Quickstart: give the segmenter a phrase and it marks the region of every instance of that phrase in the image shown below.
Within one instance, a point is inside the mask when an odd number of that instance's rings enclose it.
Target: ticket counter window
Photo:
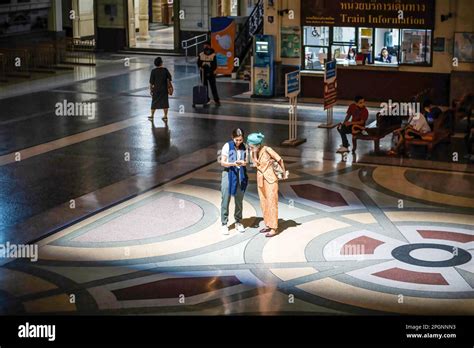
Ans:
[[[364,57],[368,63],[373,63],[373,46],[374,28],[358,28],[358,34],[357,38],[358,48],[358,53],[359,57]]]
[[[431,30],[422,30],[406,29],[402,29],[401,32],[401,64],[416,64],[427,65],[431,64]]]
[[[329,27],[320,26],[318,27],[307,26],[303,28],[304,61],[304,68],[310,70],[323,70],[325,61],[328,57],[330,37],[330,32]]]
[[[400,40],[399,29],[381,28],[376,28],[375,31],[375,42],[374,53],[375,57],[374,62],[377,64],[383,63],[388,64],[398,64],[399,60]]]
[[[385,28],[345,27],[317,27],[303,26],[304,61],[303,65],[306,70],[324,70],[324,59],[336,59],[338,64],[351,65],[366,64],[391,67],[401,65],[431,65],[431,52],[432,30]],[[350,59],[349,54],[358,57],[354,60]]]
[[[303,30],[304,39],[303,41],[304,45],[313,46],[322,46],[329,47],[330,34],[329,27],[320,27],[322,26],[316,27],[306,26]]]
[[[336,60],[338,64],[345,63],[348,59],[349,53],[353,48],[355,52],[357,52],[356,41],[356,28],[352,27],[333,27],[333,37],[331,47],[331,57]]]
[[[373,29],[371,28],[359,28],[359,31],[358,46],[360,49],[360,53],[369,54],[370,54],[372,49],[373,43]]]
[[[356,29],[357,28],[351,27],[334,27],[333,38],[333,43],[342,43],[355,45]]]
[[[310,70],[324,70],[324,63],[328,56],[328,47],[317,47],[305,46],[305,69]]]

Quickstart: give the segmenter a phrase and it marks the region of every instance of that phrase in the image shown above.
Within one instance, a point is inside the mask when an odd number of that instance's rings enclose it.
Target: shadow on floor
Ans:
[[[298,223],[293,220],[278,219],[278,226],[279,224],[278,232],[279,234],[287,230],[287,229],[296,227],[301,225],[301,223]],[[241,223],[247,228],[257,228],[259,227],[261,222],[263,222],[263,218],[259,217],[249,217],[251,218],[246,218],[241,220]],[[229,229],[235,228],[235,223],[234,223],[228,227],[231,228]]]

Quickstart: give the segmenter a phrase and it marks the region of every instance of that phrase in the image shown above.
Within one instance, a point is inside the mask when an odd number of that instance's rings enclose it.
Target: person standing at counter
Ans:
[[[355,125],[365,126],[367,120],[369,115],[366,107],[365,106],[365,99],[361,96],[355,96],[355,102],[348,107],[346,116],[343,122],[338,125],[337,129],[340,134],[342,140],[342,144],[336,152],[341,153],[348,152],[350,147],[348,142],[347,135],[352,133],[352,127]]]

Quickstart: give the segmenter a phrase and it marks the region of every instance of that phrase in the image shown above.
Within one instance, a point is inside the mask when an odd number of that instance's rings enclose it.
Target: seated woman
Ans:
[[[397,155],[404,144],[407,137],[421,139],[425,138],[430,136],[431,130],[425,117],[422,113],[412,113],[407,125],[394,131],[394,133],[398,138],[398,142],[396,146],[388,152],[388,155]]]
[[[356,54],[357,54],[354,48],[350,48],[349,50],[346,58],[349,62],[350,63],[355,63],[356,58]]]
[[[385,46],[381,51],[379,56],[377,59],[377,61],[384,63],[392,63],[392,57],[389,53],[387,48]]]

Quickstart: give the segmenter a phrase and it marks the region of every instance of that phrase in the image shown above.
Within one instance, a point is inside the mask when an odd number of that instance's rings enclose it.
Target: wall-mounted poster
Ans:
[[[281,57],[286,58],[300,58],[301,54],[301,35],[299,25],[294,27],[283,27],[281,30]]]
[[[120,0],[98,0],[97,5],[98,12],[97,13],[97,26],[100,28],[119,28],[121,29],[125,27],[125,11],[124,2]]]
[[[254,91],[255,95],[262,96],[271,96],[272,94],[272,90],[270,80],[270,68],[271,67],[268,66],[264,67],[254,67],[254,74],[255,84]]]
[[[445,38],[437,37],[438,38],[434,38],[433,43],[433,51],[438,52],[444,52],[445,50]]]
[[[457,32],[454,36],[454,57],[458,59],[459,62],[463,62],[474,63],[474,55],[473,51],[474,47],[474,33],[470,32]]]
[[[234,46],[236,31],[235,21],[229,17],[216,17],[211,19],[211,41],[217,57],[217,73],[220,74],[227,75],[231,74],[234,68],[234,59],[235,53]]]

